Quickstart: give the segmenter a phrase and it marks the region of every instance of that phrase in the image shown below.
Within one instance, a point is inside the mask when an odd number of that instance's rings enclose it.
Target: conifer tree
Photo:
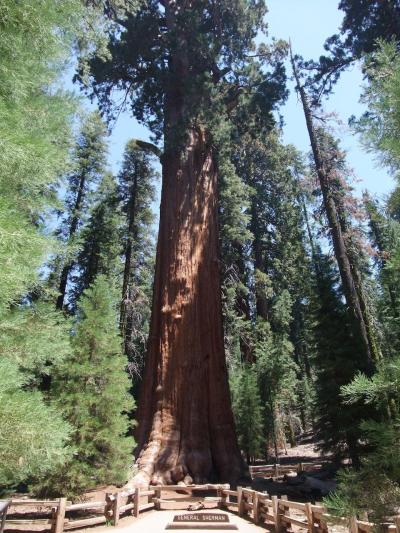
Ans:
[[[66,171],[71,137],[71,124],[76,105],[71,95],[60,89],[58,84],[65,70],[72,45],[80,31],[84,10],[80,1],[28,0],[21,2],[1,0],[0,5],[0,229],[0,367],[1,424],[0,445],[0,483],[2,491],[37,477],[45,476],[70,456],[66,443],[70,429],[55,406],[49,405],[49,399],[39,391],[43,379],[69,352],[68,325],[63,318],[41,302],[23,297],[30,291],[35,291],[38,285],[39,268],[54,245],[45,233],[46,216],[55,203],[55,189],[58,184],[58,176]]]
[[[113,113],[110,97],[113,88],[117,87],[126,91],[126,99],[135,117],[149,126],[156,141],[164,134],[163,175],[159,234],[149,346],[138,413],[138,462],[140,471],[134,482],[146,485],[150,482],[202,481],[214,477],[233,480],[241,476],[244,468],[236,441],[224,354],[219,279],[217,177],[215,142],[224,135],[224,123],[229,124],[229,112],[239,99],[244,81],[249,79],[249,71],[256,73],[255,84],[248,84],[249,92],[254,94],[254,105],[260,104],[269,116],[275,101],[271,104],[271,92],[275,94],[274,76],[266,76],[257,60],[251,58],[249,53],[254,47],[253,39],[263,27],[264,1],[216,2],[205,0],[188,4],[182,0],[151,0],[141,4],[137,12],[128,16],[110,39],[108,60],[96,56],[89,63],[90,85],[104,110]],[[197,415],[195,426],[191,415],[194,411]],[[80,77],[89,71],[82,66]],[[162,442],[169,442],[168,448],[162,449]],[[257,84],[258,91],[251,90]],[[182,400],[190,397],[190,403]]]
[[[315,424],[316,434],[323,451],[333,451],[339,458],[349,454],[355,466],[359,465],[360,449],[360,428],[353,422],[369,414],[361,405],[355,405],[351,407],[342,404],[340,393],[341,386],[348,385],[360,370],[366,371],[365,362],[359,339],[352,334],[351,325],[338,283],[338,275],[330,258],[325,256],[317,248],[315,260],[318,264],[318,271],[315,278],[315,292],[313,298],[313,309],[315,344],[315,353],[313,359],[315,371]]]
[[[83,222],[87,216],[88,197],[94,185],[100,181],[105,172],[107,146],[106,141],[107,129],[98,112],[94,112],[85,118],[76,142],[73,157],[73,172],[67,176],[67,190],[65,202],[65,210],[58,234],[60,238],[67,246],[65,255],[62,259],[62,263],[59,281],[59,295],[57,299],[56,307],[61,310],[64,306],[68,280],[76,260],[77,250],[79,250],[79,235]]]
[[[127,481],[129,468],[133,462],[131,457],[134,441],[128,434],[131,425],[128,419],[128,414],[134,407],[133,400],[129,393],[129,379],[125,370],[127,362],[121,351],[121,341],[118,333],[116,309],[115,303],[117,299],[111,285],[103,275],[99,275],[91,287],[84,292],[78,307],[78,319],[72,341],[73,353],[59,365],[52,381],[51,393],[55,403],[73,428],[70,444],[74,451],[73,460],[64,465],[46,482],[42,482],[42,491],[52,493],[78,495],[83,491],[100,484],[121,483]]]
[[[37,272],[51,248],[50,241],[43,236],[44,216],[54,202],[54,185],[57,181],[57,177],[66,167],[70,137],[70,123],[75,107],[72,97],[57,88],[56,84],[62,74],[82,10],[77,0],[67,0],[63,2],[28,0],[22,3],[0,0],[0,31],[2,36],[0,46],[0,135],[1,139],[0,162],[0,282],[0,309],[2,313],[10,301],[16,301],[37,282]]]
[[[87,222],[80,232],[80,248],[73,274],[71,276],[73,288],[71,292],[70,305],[73,309],[82,294],[94,281],[99,274],[104,275],[110,280],[114,280],[118,285],[122,267],[121,254],[121,228],[123,224],[123,217],[121,211],[116,178],[110,173],[106,172],[93,196],[93,204],[89,210]]]
[[[375,366],[381,355],[377,337],[373,322],[370,305],[366,296],[365,287],[362,278],[360,268],[356,261],[356,255],[352,249],[351,238],[351,233],[346,222],[347,216],[343,204],[343,180],[341,174],[344,159],[338,153],[332,138],[321,128],[316,128],[312,114],[312,109],[304,87],[300,81],[300,75],[296,61],[291,52],[291,59],[293,71],[296,81],[296,88],[299,92],[303,107],[308,132],[310,139],[315,170],[320,186],[325,214],[327,219],[335,255],[338,264],[343,290],[350,313],[350,318],[353,324],[354,334],[359,336],[364,346],[364,355],[369,367],[369,373],[372,374]]]
[[[147,330],[145,326],[149,319],[148,311],[151,298],[148,289],[148,276],[152,277],[152,266],[154,247],[152,239],[152,225],[154,218],[151,208],[155,193],[154,184],[156,174],[149,154],[138,147],[134,141],[130,141],[126,146],[121,170],[119,174],[119,198],[124,219],[123,234],[123,270],[120,317],[120,328],[124,344],[124,349],[130,363],[130,367],[138,377],[142,374],[143,366],[143,340],[141,349],[138,350],[138,338],[143,339],[143,330]]]
[[[51,305],[40,302],[33,302],[28,305],[13,308],[8,314],[2,316],[0,331],[0,396],[3,407],[0,414],[0,421],[2,428],[0,436],[0,454],[2,458],[0,469],[0,491],[12,490],[19,483],[26,483],[45,476],[71,458],[71,450],[68,446],[68,441],[71,431],[69,424],[62,418],[61,410],[50,403],[48,395],[40,391],[43,382],[70,353],[69,336],[69,326],[64,317],[54,311]]]
[[[231,379],[232,403],[238,437],[239,446],[246,457],[248,465],[262,454],[265,444],[262,401],[259,392],[257,374],[253,365],[245,364],[231,374]]]

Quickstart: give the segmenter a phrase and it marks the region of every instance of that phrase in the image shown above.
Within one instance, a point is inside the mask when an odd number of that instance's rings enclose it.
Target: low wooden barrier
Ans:
[[[56,500],[12,500],[9,504],[9,510],[4,527],[4,531],[48,531],[55,533],[106,523],[117,526],[121,517],[128,515],[138,517],[141,512],[156,508],[162,497],[163,492],[184,492],[191,496],[200,491],[214,492],[219,508],[237,512],[239,516],[249,518],[257,525],[266,527],[278,533],[285,533],[295,530],[306,530],[310,533],[327,533],[331,525],[339,524],[345,527],[352,533],[372,533],[375,525],[367,520],[354,517],[350,520],[331,516],[322,505],[290,501],[284,495],[279,498],[244,487],[239,487],[235,490],[231,490],[228,485],[214,485],[208,484],[187,486],[176,485],[157,486],[147,489],[130,489],[106,495],[105,501],[97,501],[73,503],[63,498]],[[382,524],[385,533],[400,533],[400,516],[392,524]]]
[[[321,470],[326,463],[321,462],[319,463],[301,462],[293,465],[269,464],[267,465],[259,465],[249,466],[250,473],[252,477],[258,476],[267,477],[277,477],[281,476],[290,472],[295,472],[299,473],[304,472],[311,472]]]
[[[294,530],[306,530],[310,533],[327,533],[331,525],[342,525],[352,533],[373,533],[376,524],[354,517],[349,520],[345,518],[336,517],[327,513],[325,506],[308,503],[289,501],[286,496],[277,497],[262,493],[246,488],[238,487],[237,491],[223,490],[222,503],[221,507],[230,510],[236,510],[239,516],[247,516],[257,525],[266,526],[278,533],[286,533]],[[400,517],[396,517],[395,523],[380,524],[385,533],[400,533]]]
[[[143,511],[154,508],[153,498],[155,494],[154,490],[128,489],[121,492],[106,494],[105,501],[96,501],[73,503],[63,498],[54,501],[44,500],[28,500],[24,499],[11,501],[9,512],[5,524],[4,531],[49,531],[53,533],[60,533],[64,531],[107,523],[117,526],[121,516],[130,514],[136,517]]]
[[[10,502],[11,501],[0,501],[0,533],[1,533],[4,531],[4,527],[7,513]]]

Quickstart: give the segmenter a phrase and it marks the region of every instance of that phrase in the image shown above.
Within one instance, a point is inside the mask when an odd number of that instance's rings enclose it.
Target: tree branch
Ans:
[[[138,148],[145,151],[149,151],[156,155],[160,160],[161,161],[163,154],[163,153],[157,146],[152,143],[138,139],[133,139],[133,144]]]

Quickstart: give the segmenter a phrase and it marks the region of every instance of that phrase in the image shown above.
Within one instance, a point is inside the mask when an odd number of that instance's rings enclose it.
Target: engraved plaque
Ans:
[[[230,521],[228,515],[220,513],[185,513],[187,514],[175,515],[173,521],[176,522],[201,522],[205,523],[209,522],[220,523],[226,523]]]

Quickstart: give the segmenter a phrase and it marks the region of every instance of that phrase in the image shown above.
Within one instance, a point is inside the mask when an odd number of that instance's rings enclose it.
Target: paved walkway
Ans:
[[[121,518],[117,527],[104,526],[79,530],[94,533],[121,533],[160,533],[166,531],[172,531],[188,533],[195,533],[211,531],[206,529],[199,529],[167,530],[165,529],[168,523],[172,522],[175,515],[188,513],[186,511],[149,511],[140,514],[136,520],[132,517]],[[241,533],[266,533],[265,529],[257,526],[246,520],[231,513],[214,509],[209,511],[229,515],[229,523],[237,525],[237,531]]]

